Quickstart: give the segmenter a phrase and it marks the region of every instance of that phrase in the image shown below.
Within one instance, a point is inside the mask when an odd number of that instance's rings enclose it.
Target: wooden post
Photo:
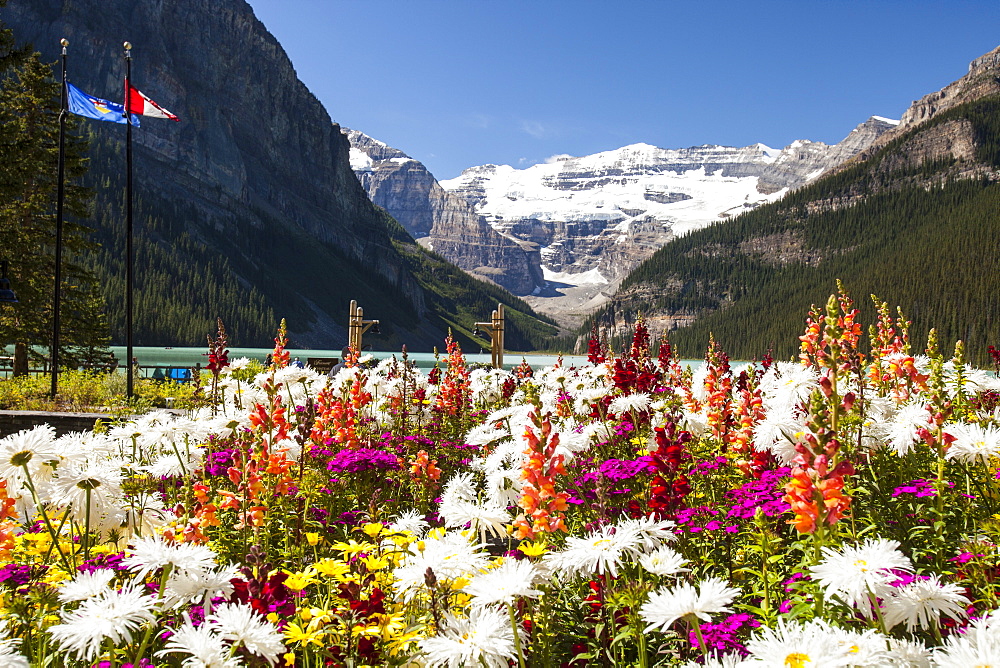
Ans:
[[[499,369],[503,369],[503,361],[505,342],[505,324],[504,305],[499,302],[496,312],[495,326],[494,327],[496,333],[495,354],[496,360],[495,367]]]
[[[28,349],[26,343],[14,343],[13,366],[13,376],[17,377],[22,376],[27,376],[29,372],[28,355]]]
[[[360,353],[362,346],[362,337],[364,333],[374,325],[378,325],[380,320],[365,320],[362,308],[358,306],[356,300],[351,300],[349,310],[348,345],[358,353]]]
[[[477,322],[474,326],[488,328],[491,342],[491,363],[494,368],[503,369],[503,352],[505,343],[504,338],[505,322],[504,307],[502,303],[491,313],[491,322]]]

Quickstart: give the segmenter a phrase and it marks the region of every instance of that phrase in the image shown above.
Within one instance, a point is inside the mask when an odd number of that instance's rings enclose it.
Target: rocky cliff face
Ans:
[[[964,103],[991,95],[1000,95],[1000,47],[972,61],[969,66],[967,74],[938,91],[929,94],[913,102],[901,118],[897,127],[879,138],[871,147],[872,151],[876,150],[903,133],[929,120],[939,113]]]
[[[124,70],[122,43],[125,38],[133,43],[133,84],[182,118],[180,123],[145,118],[134,136],[136,193],[147,203],[183,203],[192,213],[182,223],[184,233],[204,240],[211,234],[226,239],[219,251],[240,259],[243,272],[235,279],[249,285],[283,280],[283,258],[268,257],[267,248],[249,248],[249,240],[268,235],[300,236],[329,250],[390,287],[419,315],[426,311],[423,292],[393,248],[390,237],[397,234],[369,200],[348,164],[350,145],[321,104],[297,78],[289,58],[243,0],[11,0],[1,15],[20,41],[31,41],[47,60],[57,60],[59,38],[69,38],[69,78],[89,94],[119,100]],[[317,295],[301,295],[316,312],[312,322],[290,322],[301,344],[339,344],[322,323],[343,318],[340,303],[351,296],[336,294],[338,286],[315,285]],[[111,174],[121,169],[122,126],[96,122],[94,129],[118,154],[93,155],[91,172]],[[121,221],[96,221],[97,226],[117,224]]]
[[[538,245],[547,286],[530,301],[535,308],[555,314],[579,314],[596,306],[612,292],[617,282],[670,239],[777,199],[790,189],[803,185],[867,147],[880,135],[895,126],[895,122],[873,116],[833,147],[819,142],[798,141],[779,151],[760,144],[740,148],[709,145],[669,151],[643,143],[585,157],[561,157],[523,170],[503,165],[486,165],[467,169],[458,178],[443,182],[444,188],[467,201],[499,233]]]
[[[438,253],[468,272],[501,285],[515,294],[526,295],[545,283],[540,268],[540,255],[536,245],[500,234],[481,218],[466,201],[444,190],[423,164],[402,152],[366,135],[360,131],[344,129],[351,146],[351,166],[373,202],[386,210],[413,236],[424,246]]]

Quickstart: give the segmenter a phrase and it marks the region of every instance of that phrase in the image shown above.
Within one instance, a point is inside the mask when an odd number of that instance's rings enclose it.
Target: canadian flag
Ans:
[[[124,106],[128,113],[153,117],[171,119],[169,120],[179,121],[178,117],[169,111],[159,105],[130,84],[126,78],[125,85],[125,101]]]

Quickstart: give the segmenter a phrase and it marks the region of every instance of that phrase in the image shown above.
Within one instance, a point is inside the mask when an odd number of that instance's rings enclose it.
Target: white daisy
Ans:
[[[919,640],[906,640],[890,638],[888,642],[889,646],[889,664],[895,668],[931,668],[931,654],[927,647]]]
[[[506,437],[511,436],[504,422],[484,422],[468,431],[462,440],[467,444],[480,446],[489,444]]]
[[[805,422],[808,416],[794,405],[789,404],[773,408],[767,412],[764,418],[756,425],[753,443],[754,449],[760,452],[769,451],[784,465],[790,464],[798,454],[795,448],[796,434],[806,430]]]
[[[75,464],[60,469],[58,477],[52,481],[52,501],[56,506],[69,508],[71,518],[80,523],[84,522],[88,514],[88,498],[89,500],[89,513],[92,523],[100,517],[102,509],[121,496],[122,468],[111,465],[107,461],[101,462],[92,460],[81,464]]]
[[[504,506],[488,502],[482,504],[470,501],[459,500],[445,501],[443,498],[439,508],[439,514],[444,521],[444,525],[449,528],[459,528],[467,526],[483,539],[488,535],[497,536],[504,536],[508,535],[507,525],[512,521],[511,515]]]
[[[47,630],[62,650],[88,661],[94,660],[100,651],[103,642],[108,639],[118,646],[131,643],[133,633],[145,624],[154,622],[155,599],[150,595],[146,594],[142,585],[130,583],[118,591],[107,589],[96,596],[82,602],[75,610],[66,612],[61,615],[62,622],[51,627]]]
[[[499,566],[474,576],[462,591],[473,597],[472,604],[481,606],[497,603],[512,604],[517,598],[536,598],[543,594],[532,585],[538,576],[538,571],[529,561],[508,558]]]
[[[138,580],[168,565],[179,571],[206,571],[215,568],[215,554],[211,549],[205,546],[188,543],[172,544],[156,536],[135,539],[129,549],[130,554],[122,560],[122,565],[134,572]]]
[[[945,428],[945,432],[956,438],[949,447],[946,455],[946,459],[953,459],[968,464],[982,463],[987,464],[1000,453],[1000,431],[997,427],[978,424],[960,423],[949,425]]]
[[[403,513],[390,523],[389,526],[393,531],[411,533],[418,537],[422,537],[427,530],[429,525],[422,515],[417,510],[410,510]]]
[[[419,643],[427,668],[463,668],[482,665],[488,668],[508,668],[509,661],[516,658],[513,631],[506,611],[501,608],[489,607],[472,607],[467,618],[446,613],[438,635],[422,639]]]
[[[230,594],[235,589],[231,581],[240,577],[240,572],[235,565],[230,564],[210,569],[176,570],[172,571],[165,586],[162,607],[172,609],[189,604],[203,604],[213,598]]]
[[[609,404],[609,412],[617,414],[626,412],[639,411],[644,411],[649,408],[651,398],[649,394],[643,393],[635,393],[616,397]]]
[[[173,631],[163,650],[158,651],[155,655],[159,657],[177,653],[185,654],[192,657],[183,661],[183,666],[193,668],[239,668],[243,665],[236,657],[232,657],[230,648],[222,642],[222,638],[216,634],[212,625],[206,623],[196,627],[192,623],[187,613],[184,613],[184,623]]]
[[[870,598],[886,598],[891,592],[890,583],[897,578],[890,569],[912,571],[912,565],[909,559],[898,550],[899,545],[897,541],[881,539],[867,539],[862,546],[845,546],[841,552],[828,547],[823,548],[823,560],[811,569],[812,576],[823,586],[828,597],[835,595],[850,606],[857,608],[870,619],[874,614]]]
[[[921,629],[927,630],[938,624],[942,613],[955,620],[963,619],[970,602],[958,585],[940,583],[938,574],[934,574],[927,579],[919,579],[895,589],[884,603],[884,615],[886,626],[890,629],[900,623],[905,622],[907,631],[912,633],[918,625]]]
[[[704,411],[700,412],[695,412],[685,408],[682,414],[680,427],[692,434],[695,438],[699,438],[707,429],[708,425],[708,418]],[[651,449],[655,448],[655,445]]]
[[[690,571],[683,566],[688,562],[683,556],[671,548],[664,546],[648,554],[639,557],[639,564],[649,573],[660,576],[674,575],[683,572]]]
[[[560,551],[546,554],[544,560],[547,566],[554,572],[568,578],[579,574],[588,575],[609,574],[616,577],[626,549],[633,537],[616,531],[614,526],[604,526],[584,537],[568,536],[565,547]]]
[[[851,648],[843,643],[841,633],[822,620],[817,619],[806,623],[787,623],[784,618],[779,618],[776,628],[762,627],[757,634],[747,642],[746,648],[750,653],[745,665],[754,666],[809,668],[837,668],[855,665],[851,653]]]
[[[127,504],[123,504],[123,509],[125,513],[123,524],[128,527],[138,536],[149,536],[154,534],[156,530],[165,526],[173,514],[165,508],[162,500],[158,494],[146,493],[140,493],[128,497]]]
[[[60,461],[59,448],[55,444],[55,429],[49,425],[42,425],[29,430],[24,430],[0,439],[0,479],[7,481],[9,488],[13,490],[23,485],[26,479],[25,469],[26,467],[37,484],[39,476],[46,478],[50,477],[54,466]]]
[[[846,648],[852,666],[866,667],[871,666],[885,666],[890,665],[890,657],[888,649],[888,637],[873,629],[868,629],[863,631],[834,628],[834,633],[838,636],[841,646]]]
[[[0,624],[0,664],[8,668],[29,668],[29,664],[27,659],[17,651],[17,647],[20,643],[20,639],[7,637],[7,630],[5,624]]]
[[[919,428],[928,426],[930,415],[923,403],[908,403],[900,407],[883,428],[887,442],[888,447],[901,456],[908,454],[919,439],[917,432]]]
[[[731,602],[740,594],[739,590],[731,587],[724,581],[715,577],[710,577],[700,583],[700,590],[685,582],[673,588],[663,587],[652,593],[647,601],[640,607],[640,617],[648,623],[645,632],[655,629],[666,632],[676,620],[691,615],[703,621],[710,621],[712,613],[731,611]]]
[[[659,520],[649,517],[642,517],[622,520],[615,528],[615,533],[620,536],[625,550],[635,555],[645,554],[658,549],[662,546],[677,540],[677,536],[674,532],[676,525],[672,520]]]
[[[216,630],[220,638],[229,642],[234,646],[241,646],[251,653],[264,659],[273,666],[285,649],[280,631],[270,622],[255,611],[249,605],[225,603],[217,608],[206,620]]]
[[[819,375],[814,368],[794,362],[775,362],[763,376],[760,383],[760,388],[765,400],[765,404],[769,411],[775,409],[787,411],[808,400],[814,390],[818,388]]]
[[[456,531],[451,531],[438,536],[432,531],[432,536],[412,544],[407,549],[403,556],[403,563],[393,571],[395,581],[392,586],[408,601],[426,585],[427,570],[430,569],[439,582],[454,580],[459,577],[471,575],[484,569],[488,562],[488,555],[482,551],[483,543],[470,543],[468,538]]]
[[[64,603],[86,600],[99,595],[108,589],[108,585],[115,576],[115,570],[99,569],[88,573],[78,573],[72,580],[60,585],[57,595],[59,600]]]
[[[985,667],[1000,665],[1000,614],[995,610],[988,612],[981,618],[970,623],[963,633],[951,633],[943,645],[934,649],[932,656],[934,665],[940,668],[966,668],[970,666],[981,666]]]
[[[608,438],[608,428],[606,424],[600,421],[596,421],[581,425],[571,423],[564,425],[564,429],[560,434],[560,445],[572,453],[579,453],[589,450],[597,441]]]

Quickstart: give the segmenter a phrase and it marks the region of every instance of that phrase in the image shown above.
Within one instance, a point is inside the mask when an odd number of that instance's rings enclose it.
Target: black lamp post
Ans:
[[[57,178],[57,202],[54,271],[53,306],[53,317],[51,339],[51,380],[50,395],[54,400],[57,395],[59,367],[59,354],[61,327],[60,313],[62,296],[63,215],[65,195],[65,130],[68,113],[68,99],[66,67],[68,40],[64,38],[60,41],[62,47],[61,60],[61,110],[59,116],[59,132]]]
[[[19,303],[16,294],[11,287],[11,283],[7,276],[8,268],[8,261],[3,259],[0,263],[0,305],[5,303],[12,304]]]

